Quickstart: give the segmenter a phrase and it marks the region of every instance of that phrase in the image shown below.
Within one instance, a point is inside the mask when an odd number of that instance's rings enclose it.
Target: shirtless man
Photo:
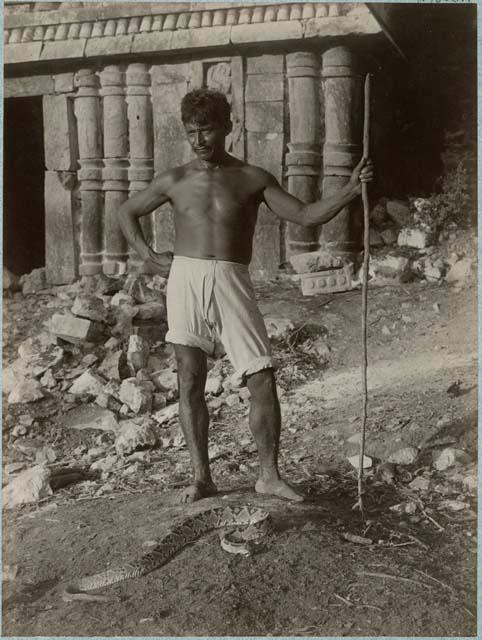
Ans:
[[[246,384],[251,394],[249,424],[257,446],[260,466],[255,492],[301,502],[304,498],[280,477],[277,465],[281,423],[270,345],[262,318],[256,304],[248,272],[259,204],[263,201],[279,218],[308,227],[326,223],[361,193],[361,181],[370,182],[374,176],[371,161],[363,159],[354,170],[349,181],[337,194],[311,204],[305,204],[285,191],[270,173],[233,157],[225,151],[225,138],[231,132],[230,108],[224,94],[200,88],[187,94],[181,102],[181,116],[195,160],[157,175],[149,186],[126,201],[119,210],[120,226],[128,242],[155,272],[166,275],[172,256],[169,252],[157,253],[146,243],[138,219],[169,201],[173,207],[175,230],[174,258],[170,272],[167,291],[168,322],[169,330],[165,340],[173,344],[178,368],[180,421],[190,454],[194,477],[193,483],[181,493],[180,502],[191,502],[216,493],[217,489],[211,477],[208,455],[208,412],[204,391],[207,372],[207,355],[213,355],[215,335],[219,336],[235,371],[234,380],[240,385]]]

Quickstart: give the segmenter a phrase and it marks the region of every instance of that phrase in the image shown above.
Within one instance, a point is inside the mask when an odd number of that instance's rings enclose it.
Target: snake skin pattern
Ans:
[[[272,531],[272,520],[269,513],[261,509],[245,505],[241,507],[220,507],[211,509],[190,518],[175,527],[165,535],[153,549],[146,553],[136,562],[123,565],[117,568],[109,569],[100,573],[73,581],[65,585],[61,591],[62,599],[66,601],[78,600],[109,601],[117,598],[94,594],[84,593],[132,578],[142,577],[166,564],[170,559],[186,546],[196,540],[209,531],[224,528],[235,529],[239,537],[246,541],[258,541]]]

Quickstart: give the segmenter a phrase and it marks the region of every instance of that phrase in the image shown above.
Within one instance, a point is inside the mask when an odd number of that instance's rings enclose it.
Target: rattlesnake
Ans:
[[[145,576],[165,564],[184,547],[193,542],[210,530],[226,528],[236,535],[236,540],[230,539],[226,532],[221,539],[222,548],[232,553],[250,553],[246,545],[250,542],[257,542],[272,531],[272,520],[269,513],[259,508],[245,505],[241,507],[228,506],[213,508],[192,517],[175,526],[161,538],[155,548],[143,554],[139,560],[83,578],[65,584],[61,589],[62,599],[66,601],[78,600],[109,601],[117,598],[84,592],[101,588],[127,579]]]

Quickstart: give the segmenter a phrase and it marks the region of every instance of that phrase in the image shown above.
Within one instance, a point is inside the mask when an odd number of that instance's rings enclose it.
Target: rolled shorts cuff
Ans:
[[[177,344],[190,347],[199,348],[205,352],[208,356],[213,356],[215,347],[215,343],[207,338],[202,337],[192,333],[184,332],[168,331],[165,337],[165,341],[173,344]]]
[[[250,361],[246,366],[235,371],[235,372],[230,379],[233,386],[239,387],[246,386],[246,382],[248,377],[253,374],[266,369],[276,369],[278,365],[275,359],[271,356],[260,356]]]

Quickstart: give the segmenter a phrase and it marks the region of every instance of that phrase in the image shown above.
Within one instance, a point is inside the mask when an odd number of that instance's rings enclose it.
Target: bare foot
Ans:
[[[217,487],[212,481],[206,483],[196,482],[182,490],[178,497],[178,502],[186,504],[187,503],[192,503],[203,498],[217,494]]]
[[[275,478],[272,480],[267,481],[259,479],[256,483],[255,488],[256,493],[271,495],[293,501],[300,502],[304,501],[305,497],[296,491],[281,478]]]

